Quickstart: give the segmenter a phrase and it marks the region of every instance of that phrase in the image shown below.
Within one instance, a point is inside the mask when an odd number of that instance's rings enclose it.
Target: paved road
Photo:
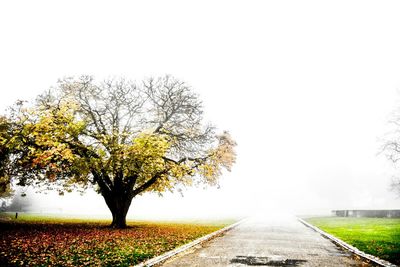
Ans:
[[[350,254],[341,250],[328,240],[324,238],[319,234],[300,223],[295,217],[289,216],[275,216],[272,218],[251,218],[225,234],[201,245],[179,256],[170,260],[163,264],[164,267],[183,266],[269,266],[369,266],[359,261],[352,259]]]

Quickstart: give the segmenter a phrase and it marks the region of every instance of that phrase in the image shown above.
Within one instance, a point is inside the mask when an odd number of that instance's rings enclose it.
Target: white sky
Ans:
[[[134,201],[130,211],[130,216],[195,216],[246,213],[279,208],[292,210],[300,214],[342,208],[399,208],[400,202],[388,189],[394,170],[384,157],[376,155],[387,130],[391,112],[399,106],[400,68],[400,1],[211,1],[148,1],[1,1],[0,6],[0,106],[3,110],[17,99],[29,99],[55,84],[59,77],[81,74],[94,74],[98,79],[117,74],[138,80],[153,75],[171,74],[191,84],[204,101],[207,118],[221,129],[229,130],[238,143],[238,160],[231,173],[223,176],[220,189],[189,189],[183,198],[178,194],[168,194],[163,198],[148,196]],[[62,207],[65,212],[95,212],[108,214],[102,199],[90,195],[83,198],[67,196],[60,200],[47,195],[40,197],[43,205]]]

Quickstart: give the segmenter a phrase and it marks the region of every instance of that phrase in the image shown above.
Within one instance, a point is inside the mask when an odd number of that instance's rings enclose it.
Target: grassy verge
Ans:
[[[367,253],[396,264],[400,264],[400,219],[384,218],[361,218],[327,217],[319,217],[317,218],[307,218],[306,221],[350,244]]]
[[[10,215],[4,217],[0,222],[0,266],[113,266],[130,266],[163,253],[223,227],[233,222],[233,220],[221,221],[205,221],[198,223],[129,221],[127,229],[116,230],[108,228],[109,220],[87,220],[77,219],[55,218],[25,214],[21,214],[17,220],[12,219]]]

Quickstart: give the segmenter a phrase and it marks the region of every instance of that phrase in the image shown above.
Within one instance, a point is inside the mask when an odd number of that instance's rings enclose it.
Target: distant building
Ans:
[[[400,218],[400,210],[333,210],[332,213],[334,216],[343,217],[363,217],[382,218]]]

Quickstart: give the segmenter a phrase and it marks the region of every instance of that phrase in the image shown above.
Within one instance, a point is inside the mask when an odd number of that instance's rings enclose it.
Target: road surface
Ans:
[[[196,247],[167,261],[161,266],[165,267],[184,266],[275,266],[347,266],[368,266],[367,264],[352,258],[351,254],[340,249],[316,232],[297,221],[296,217],[290,216],[271,216],[267,218],[252,218],[247,220],[224,235]]]

